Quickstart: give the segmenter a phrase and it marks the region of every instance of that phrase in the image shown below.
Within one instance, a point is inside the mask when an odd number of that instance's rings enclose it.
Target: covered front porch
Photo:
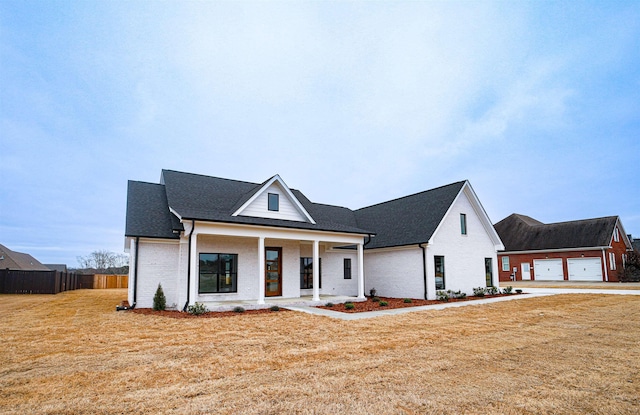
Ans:
[[[238,306],[248,309],[268,308],[275,305],[322,305],[328,302],[364,301],[363,235],[286,228],[195,222],[193,229],[184,229],[189,241],[188,304],[203,303],[211,311],[228,310]],[[227,262],[212,272],[204,273],[205,264],[216,264],[224,257]],[[303,265],[313,264],[307,268],[307,273],[303,273]],[[348,245],[356,249],[339,249]]]

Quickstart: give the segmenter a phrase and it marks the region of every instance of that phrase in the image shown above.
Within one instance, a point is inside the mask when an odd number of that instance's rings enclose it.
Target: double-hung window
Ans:
[[[199,253],[199,282],[198,280],[199,293],[226,293],[237,292],[237,272],[238,254],[214,253]]]
[[[309,289],[313,288],[313,257],[300,257],[300,289]],[[322,265],[321,267],[322,262],[319,258],[319,288],[323,287],[322,286]]]
[[[507,256],[503,256],[501,260],[502,262],[502,271],[510,271],[510,264],[509,257]]]

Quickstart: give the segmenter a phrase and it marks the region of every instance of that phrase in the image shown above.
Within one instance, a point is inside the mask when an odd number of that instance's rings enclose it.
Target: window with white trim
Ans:
[[[466,214],[462,213],[460,214],[460,218],[461,234],[463,235],[467,235],[467,225]]]
[[[271,211],[279,211],[279,194],[275,193],[268,193],[268,210]]]
[[[509,257],[507,256],[503,256],[502,259],[502,271],[510,271],[510,266]]]
[[[610,251],[609,256],[610,270],[616,270],[616,264],[615,253],[611,252]]]
[[[617,227],[613,229],[615,230],[614,231],[613,238],[615,242],[619,242],[619,232]]]

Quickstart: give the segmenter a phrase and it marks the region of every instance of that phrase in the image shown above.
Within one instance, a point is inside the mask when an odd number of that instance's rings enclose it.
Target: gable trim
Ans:
[[[464,193],[467,197],[471,205],[482,224],[486,232],[495,246],[496,250],[503,250],[504,246],[501,240],[483,207],[468,180],[465,180],[464,184],[448,208],[445,214],[427,242],[428,244],[432,244],[435,236],[443,225],[445,219],[450,214],[453,207],[459,199],[461,194]]]
[[[277,182],[282,188],[295,207],[307,220],[309,222],[315,225],[315,221],[299,201],[280,177],[280,176],[276,174],[270,179],[244,203],[231,215],[235,217],[241,215],[245,209],[249,206],[270,187],[273,183]]]

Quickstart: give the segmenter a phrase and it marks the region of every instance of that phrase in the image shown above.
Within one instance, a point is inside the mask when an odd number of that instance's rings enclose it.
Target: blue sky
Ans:
[[[290,187],[302,190],[312,201],[357,208],[468,178],[494,223],[516,211],[547,223],[619,214],[626,231],[640,237],[640,5],[637,1],[451,2],[228,2],[22,1],[0,1],[0,243],[13,250],[30,253],[42,262],[76,264],[76,258],[101,249],[123,253],[127,180],[157,182],[163,168],[262,183],[277,172]]]

